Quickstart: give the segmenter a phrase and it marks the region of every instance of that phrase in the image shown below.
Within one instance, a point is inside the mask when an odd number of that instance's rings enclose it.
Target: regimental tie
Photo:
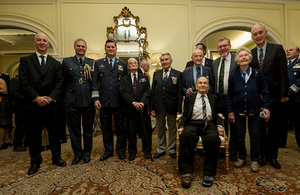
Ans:
[[[108,60],[110,61],[109,64],[111,69],[112,67],[112,59]]]
[[[263,54],[263,50],[264,49],[260,48],[259,62],[259,66],[261,70],[263,66],[264,57]]]
[[[288,66],[292,65],[291,64],[291,60],[288,61]]]
[[[79,61],[81,65],[82,63],[82,58],[79,58]]]
[[[203,118],[204,128],[203,128],[204,130],[207,126],[207,118],[206,109],[206,105],[205,98],[204,100],[205,95],[201,95],[202,99],[203,109]]]
[[[197,74],[197,78],[201,76],[201,71],[200,67],[196,67]]]
[[[242,75],[245,82],[246,77],[246,73],[244,71]]]
[[[134,75],[133,84],[134,94],[136,94],[136,90],[137,82],[136,74],[134,72],[133,77]]]
[[[223,97],[224,93],[224,76],[225,62],[225,58],[222,59],[221,69],[220,67],[219,82],[219,97]]]
[[[45,59],[44,61],[45,56],[41,55],[40,57],[42,58],[41,63],[41,70],[44,71],[45,65]]]
[[[164,70],[163,80],[164,84],[165,85],[167,81],[168,77],[168,70]]]

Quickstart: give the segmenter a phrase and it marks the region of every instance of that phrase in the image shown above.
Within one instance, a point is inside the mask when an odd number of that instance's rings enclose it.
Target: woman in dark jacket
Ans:
[[[259,159],[260,143],[260,116],[261,105],[263,108],[262,112],[264,113],[266,120],[268,120],[270,116],[269,107],[270,106],[269,93],[266,80],[260,69],[256,69],[249,67],[249,65],[252,59],[252,55],[249,49],[243,47],[238,50],[234,61],[240,66],[240,69],[231,75],[229,79],[227,98],[228,117],[231,123],[236,123],[237,134],[236,137],[238,142],[239,152],[239,159],[234,163],[235,167],[239,168],[246,164],[247,151],[245,145],[246,123],[246,118],[248,115],[248,129],[250,137],[251,153],[251,164],[250,169],[254,172],[259,172],[259,165],[257,161]]]

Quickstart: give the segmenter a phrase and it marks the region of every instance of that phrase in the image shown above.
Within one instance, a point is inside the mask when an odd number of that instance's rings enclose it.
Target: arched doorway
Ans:
[[[41,32],[47,35],[50,45],[49,52],[52,56],[57,57],[58,55],[57,42],[53,32],[44,24],[30,18],[19,16],[18,15],[0,14],[0,72],[4,72],[9,74],[11,78],[15,76],[19,61],[20,57],[28,55],[35,52],[35,48],[33,44],[34,36],[37,33]]]
[[[222,37],[227,37],[228,32],[236,32],[238,31],[242,33],[248,33],[250,37],[247,39],[251,39],[251,28],[256,24],[261,22],[252,19],[246,18],[241,18],[242,21],[229,21],[233,18],[223,18],[221,24],[219,20],[215,21],[210,21],[210,23],[200,28],[196,33],[196,39],[194,43],[194,49],[196,44],[200,42],[206,44],[207,48],[208,57],[213,60],[212,53],[217,51],[217,40]],[[280,32],[270,25],[271,24],[264,23],[268,31],[267,42],[273,43],[284,44],[280,36]],[[239,47],[244,46],[251,49],[257,45],[251,40],[235,48],[232,46],[232,51],[236,51]],[[213,38],[209,37],[215,34],[220,35]],[[235,40],[229,37],[231,42]]]

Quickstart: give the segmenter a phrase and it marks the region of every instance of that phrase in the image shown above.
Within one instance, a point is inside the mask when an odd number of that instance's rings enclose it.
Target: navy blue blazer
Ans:
[[[186,94],[187,89],[191,87],[195,87],[194,77],[193,70],[193,66],[189,68],[184,70],[183,73],[183,90],[185,96]],[[202,76],[208,77],[210,86],[209,91],[210,93],[214,93],[214,79],[212,71],[212,69],[208,67],[204,66],[203,67],[203,72]]]
[[[98,100],[100,100],[101,106],[104,107],[118,107],[122,105],[122,98],[119,92],[119,86],[121,78],[122,77],[128,74],[127,65],[127,63],[116,58],[115,61],[114,65],[111,69],[110,67],[106,57],[95,61],[95,64],[92,85],[92,98],[94,102]]]
[[[263,63],[262,72],[266,78],[270,95],[271,102],[275,101],[280,102],[281,97],[288,97],[289,85],[289,80],[288,80],[286,55],[282,45],[267,43],[265,55]],[[255,48],[251,50],[253,58],[250,64],[250,68],[251,67],[259,69],[259,65],[257,53],[257,47],[255,47]]]
[[[167,114],[171,114],[176,115],[177,111],[181,113],[182,109],[183,90],[182,83],[182,73],[172,68],[171,68],[169,76],[165,85],[164,86],[163,79],[163,69],[154,72],[151,92],[151,96],[150,111],[155,110],[155,113],[158,114],[162,112],[164,105],[166,110]]]
[[[271,102],[269,98],[269,93],[267,83],[265,78],[260,69],[256,69],[252,68],[252,72],[249,79],[246,84],[239,71],[235,72],[230,76],[228,86],[228,90],[226,103],[227,107],[227,112],[241,113],[246,115],[251,114],[259,114],[261,107],[261,95],[263,100],[262,104],[263,108],[269,109],[270,104]]]
[[[92,70],[93,68],[94,61],[93,59],[85,58],[82,65],[81,66],[76,56],[72,56],[74,57],[65,58],[62,63],[62,69],[63,73],[64,81],[63,85],[65,90],[65,95],[64,100],[65,106],[82,107],[86,107],[93,106],[93,101],[92,103],[91,95],[92,81],[84,75],[85,64],[87,64]]]
[[[147,107],[150,101],[151,94],[149,81],[147,75],[139,74],[138,73],[137,80],[136,92],[134,95],[133,82],[132,84],[131,74],[129,74],[121,78],[120,87],[119,86],[119,91],[126,103],[126,107],[125,112],[129,118],[135,112],[131,112],[137,109],[131,104],[135,101],[138,102],[142,102],[144,103],[144,107],[143,111],[144,111],[148,112]]]
[[[184,111],[181,122],[180,121],[180,126],[186,126],[191,120],[192,115],[196,97],[197,93],[193,93],[193,94],[186,95],[184,102]],[[222,125],[222,122],[220,118],[217,113],[217,96],[213,94],[209,93],[207,93],[212,112],[212,116],[214,124],[217,125]]]
[[[300,86],[300,60],[297,58],[296,58],[291,65],[288,66],[287,71],[288,69],[289,85],[289,91],[290,97],[289,97],[291,102],[300,103],[300,92],[299,94]]]

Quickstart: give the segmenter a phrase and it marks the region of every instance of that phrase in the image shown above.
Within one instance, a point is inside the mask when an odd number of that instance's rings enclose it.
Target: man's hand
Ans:
[[[228,112],[228,118],[231,123],[235,124],[235,119],[234,112],[230,112],[229,114]]]
[[[49,101],[47,96],[37,96],[34,100],[38,105],[38,106],[42,107],[48,105],[49,103],[48,104]]]
[[[153,109],[150,113],[152,117],[156,117],[155,111]]]
[[[217,129],[219,133],[219,136],[222,136],[224,133],[224,128],[219,126],[218,125]]]
[[[98,100],[94,102],[94,105],[96,109],[100,109],[101,108],[101,104],[99,100]]]
[[[263,111],[267,116],[266,120],[269,120],[270,118],[270,111],[268,109],[264,108]]]
[[[282,103],[288,101],[290,99],[287,97],[281,97],[281,101]]]
[[[192,88],[188,88],[186,94],[189,95],[187,94],[192,94],[193,92]]]
[[[184,128],[182,127],[178,129],[177,130],[177,131],[179,135],[183,132]]]
[[[54,100],[50,97],[46,97],[46,98],[48,102],[48,104],[49,104]]]

